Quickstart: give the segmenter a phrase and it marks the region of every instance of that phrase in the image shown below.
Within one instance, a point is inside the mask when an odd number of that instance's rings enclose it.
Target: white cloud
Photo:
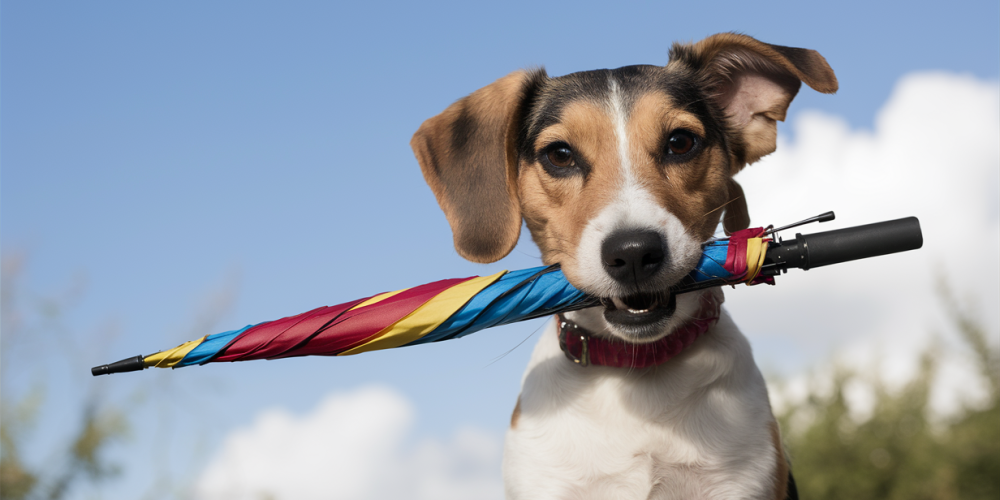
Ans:
[[[205,499],[385,499],[485,499],[502,497],[500,470],[501,443],[498,437],[475,429],[459,429],[448,443],[426,438],[410,445],[415,416],[412,405],[398,393],[385,387],[371,386],[351,392],[328,395],[311,413],[297,417],[280,408],[263,411],[251,426],[231,432],[196,484],[196,496]]]
[[[916,355],[934,333],[943,333],[947,347],[957,345],[935,293],[935,277],[943,272],[952,288],[968,303],[977,304],[992,332],[997,332],[1000,292],[1000,96],[997,82],[984,82],[969,76],[941,73],[917,73],[902,78],[876,117],[874,131],[853,130],[840,118],[807,111],[792,117],[793,141],[779,141],[778,152],[740,174],[755,224],[786,223],[830,210],[837,211],[838,222],[808,226],[783,236],[793,238],[795,232],[809,233],[915,215],[921,220],[925,247],[917,251],[802,272],[797,270],[778,278],[778,286],[761,289],[738,289],[727,293],[727,304],[750,339],[788,346],[780,360],[767,351],[758,354],[766,366],[777,366],[787,374],[800,372],[835,351],[853,365],[879,366],[889,382],[905,380],[915,367]],[[939,408],[954,407],[960,398],[974,396],[977,377],[957,356],[941,356],[945,364],[936,402]]]

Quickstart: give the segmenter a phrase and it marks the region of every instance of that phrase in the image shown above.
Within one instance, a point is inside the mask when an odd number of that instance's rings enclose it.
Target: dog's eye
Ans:
[[[667,155],[682,155],[691,151],[696,146],[696,137],[688,131],[679,130],[672,133],[668,139],[667,144]]]
[[[566,146],[559,146],[550,150],[547,154],[547,159],[554,167],[567,168],[574,166],[574,156],[572,150]]]
[[[561,141],[549,144],[539,151],[537,159],[548,175],[558,178],[565,178],[580,175],[587,176],[589,171],[589,167],[586,161],[582,156],[577,154],[570,145]]]

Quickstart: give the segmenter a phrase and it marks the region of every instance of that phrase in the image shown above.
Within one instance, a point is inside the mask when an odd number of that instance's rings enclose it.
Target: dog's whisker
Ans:
[[[535,329],[527,336],[523,339],[517,344],[505,352],[491,360],[484,368],[488,367],[501,360],[508,355],[525,343],[529,339],[537,333],[540,329],[544,327],[546,323],[543,322],[540,326]]]
[[[731,198],[721,205],[702,215],[701,218],[704,218],[713,213],[744,197],[741,196]]]

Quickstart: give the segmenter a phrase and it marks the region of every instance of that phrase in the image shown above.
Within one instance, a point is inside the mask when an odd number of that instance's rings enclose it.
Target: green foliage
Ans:
[[[0,419],[0,498],[18,500],[26,498],[35,488],[38,482],[37,476],[26,468],[20,458],[18,437],[24,432],[22,427],[34,420],[39,402],[39,397],[27,398],[18,405],[12,407],[3,404]]]
[[[10,388],[13,373],[4,372],[1,379],[4,384],[0,406],[0,500],[55,499],[67,498],[82,482],[95,483],[114,475],[118,470],[103,456],[110,446],[124,436],[127,426],[123,415],[112,408],[99,413],[92,410],[94,395],[89,396],[91,402],[82,407],[67,409],[79,414],[80,424],[77,430],[52,451],[55,458],[40,464],[29,464],[24,457],[23,448],[33,444],[36,436],[34,426],[44,402],[44,380],[38,380],[34,389],[18,399]],[[1,288],[0,317],[2,321],[3,359],[2,369],[8,368],[12,357],[19,356],[23,359],[40,359],[47,341],[52,341],[58,328],[53,322],[58,318],[63,305],[60,300],[44,299],[34,301],[34,307],[25,305],[17,279],[21,270],[21,260],[4,256]]]
[[[899,390],[890,391],[873,375],[842,368],[837,371],[828,390],[814,389],[804,403],[788,407],[778,417],[785,432],[785,440],[801,498],[814,500],[835,499],[1000,499],[1000,390],[1000,355],[989,343],[985,329],[972,312],[959,307],[952,294],[942,287],[942,301],[955,327],[974,355],[973,359],[986,382],[988,395],[984,405],[966,409],[945,422],[930,420],[929,396],[936,369],[935,358],[929,350],[922,358],[917,375]],[[875,402],[871,415],[861,421],[851,415],[844,395],[853,381],[864,381],[873,388]]]
[[[31,439],[29,428],[38,415],[31,411],[13,415],[5,415],[0,424],[0,443],[2,447],[0,454],[0,499],[16,500],[42,498],[52,500],[64,498],[82,481],[96,482],[113,476],[119,471],[104,458],[104,451],[127,431],[126,423],[117,411],[99,414],[89,411],[83,411],[82,424],[61,453],[65,458],[42,466],[30,467],[23,462],[20,451],[22,443]]]
[[[158,476],[144,491],[136,492],[134,498],[190,498],[190,480],[200,462],[198,451],[190,453],[189,470],[174,475],[169,468],[170,424],[178,415],[163,397],[151,398],[150,394],[169,395],[170,385],[156,386],[148,381],[126,393],[115,383],[124,379],[96,381],[86,374],[88,366],[83,360],[103,359],[107,352],[96,357],[87,348],[110,346],[115,329],[106,327],[83,333],[77,325],[66,325],[66,315],[84,290],[77,279],[59,294],[35,295],[21,283],[25,260],[16,252],[7,252],[3,255],[0,288],[0,444],[0,500],[23,500],[101,497],[103,488],[124,469],[108,457],[111,448],[124,444],[130,421],[137,422],[137,410],[152,401],[160,405],[155,413],[160,428],[142,461]],[[218,319],[226,312],[236,293],[231,278],[223,289],[206,298],[204,306],[198,310],[193,330],[179,335],[179,339],[195,338],[214,332]],[[71,429],[55,428],[44,417],[46,412],[61,411],[60,428],[67,419],[75,424]],[[142,447],[131,445],[130,456],[146,452]],[[197,412],[185,408],[184,416],[197,418]],[[62,397],[45,398],[45,388]],[[154,380],[168,381],[169,377],[149,376]],[[42,442],[51,443],[43,450]]]

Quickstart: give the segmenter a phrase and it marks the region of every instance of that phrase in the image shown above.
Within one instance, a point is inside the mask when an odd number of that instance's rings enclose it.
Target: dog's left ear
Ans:
[[[518,163],[516,143],[525,110],[525,103],[532,92],[546,76],[543,69],[512,73],[454,103],[440,114],[425,121],[414,135],[411,144],[426,181],[434,193],[452,229],[455,248],[461,256],[474,262],[487,263],[496,261],[507,255],[517,243],[521,226],[521,217],[516,186]]]
[[[812,50],[767,44],[748,36],[732,33],[724,33],[711,36],[693,45],[674,44],[670,54],[671,64],[682,63],[695,70],[725,115],[728,125],[740,135],[732,145],[733,158],[732,173],[736,173],[746,165],[753,163],[776,149],[776,121],[784,120],[788,107],[803,82],[819,92],[834,93],[839,88],[836,76],[822,55]]]

